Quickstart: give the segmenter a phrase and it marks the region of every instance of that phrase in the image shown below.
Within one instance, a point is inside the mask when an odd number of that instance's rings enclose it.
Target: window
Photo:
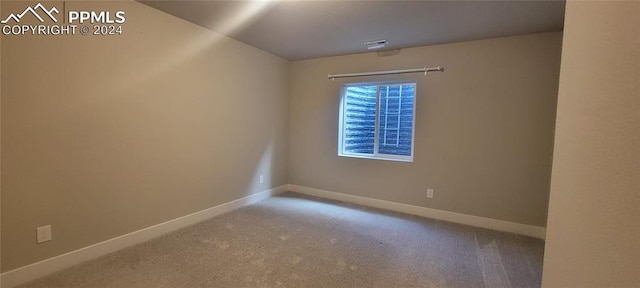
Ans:
[[[344,84],[341,89],[338,155],[342,156],[392,160],[412,162],[413,158],[415,104],[416,82],[375,82],[373,83],[356,83]]]

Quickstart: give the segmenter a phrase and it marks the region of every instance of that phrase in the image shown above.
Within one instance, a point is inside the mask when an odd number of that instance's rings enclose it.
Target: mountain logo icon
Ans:
[[[53,13],[59,14],[59,10],[55,7],[50,9],[46,9],[41,3],[39,3],[33,7],[27,7],[22,13],[18,14],[11,14],[5,19],[0,21],[0,23],[5,24],[12,20],[18,24],[22,18],[29,12],[35,17],[42,23],[46,22],[37,11],[40,11],[46,15],[56,23],[59,21],[53,16]]]

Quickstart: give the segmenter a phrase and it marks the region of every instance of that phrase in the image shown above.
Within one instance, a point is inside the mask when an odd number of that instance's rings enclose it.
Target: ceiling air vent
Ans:
[[[371,41],[365,42],[365,46],[370,50],[375,49],[379,49],[385,47],[389,42],[386,40],[374,40],[376,41]]]

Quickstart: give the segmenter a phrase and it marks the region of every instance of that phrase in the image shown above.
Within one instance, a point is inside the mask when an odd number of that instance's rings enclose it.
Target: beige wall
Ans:
[[[543,279],[543,287],[639,287],[640,276],[640,187],[640,2],[592,2],[568,1],[566,9],[564,43],[561,70],[554,158]]]
[[[2,216],[1,218],[2,212],[2,201],[1,203],[2,195],[2,185],[0,185],[0,273],[2,270],[2,265],[1,261],[2,257],[2,252],[1,246],[2,248],[2,240],[1,242],[2,236],[2,228],[1,230],[2,224]],[[0,126],[1,128],[1,118],[2,120],[1,114],[2,84],[1,86],[2,80],[2,72],[1,74],[2,68],[1,69],[2,65],[1,66],[2,60],[2,52],[1,54],[2,48],[2,38],[0,35]],[[2,133],[0,128],[0,163],[1,163],[1,150],[2,152],[1,145],[1,138]],[[0,166],[0,183],[2,182],[1,171],[1,164]],[[2,15],[2,5],[0,5],[0,15]],[[2,285],[0,280],[0,282],[0,288]]]
[[[560,32],[553,32],[495,39],[404,49],[398,55],[383,57],[370,53],[299,61],[292,64],[291,78],[289,179],[290,183],[304,186],[520,223],[542,226],[546,223],[559,69],[562,36]],[[384,80],[389,79],[417,79],[415,150],[414,163],[337,157],[339,87],[342,83]],[[433,73],[426,77],[420,74],[327,80],[327,74],[415,68],[424,66],[446,66],[445,73]],[[431,201],[426,198],[427,187],[435,188],[435,196]]]
[[[67,7],[81,5],[86,9],[125,10],[127,16],[123,36],[99,37],[89,36],[51,37],[2,37],[2,156],[2,270],[6,271],[261,191],[287,183],[288,91],[289,63],[279,58],[135,2],[88,3],[67,1]],[[53,226],[53,241],[35,245],[35,227],[49,224]],[[258,184],[259,174],[265,174],[265,184]],[[3,3],[3,9],[10,9],[16,3]]]

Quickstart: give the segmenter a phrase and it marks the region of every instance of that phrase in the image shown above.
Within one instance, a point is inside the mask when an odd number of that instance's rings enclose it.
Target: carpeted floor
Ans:
[[[277,287],[540,287],[544,242],[538,239],[423,218],[288,192],[284,194],[180,230],[164,236],[71,268],[19,287]]]

